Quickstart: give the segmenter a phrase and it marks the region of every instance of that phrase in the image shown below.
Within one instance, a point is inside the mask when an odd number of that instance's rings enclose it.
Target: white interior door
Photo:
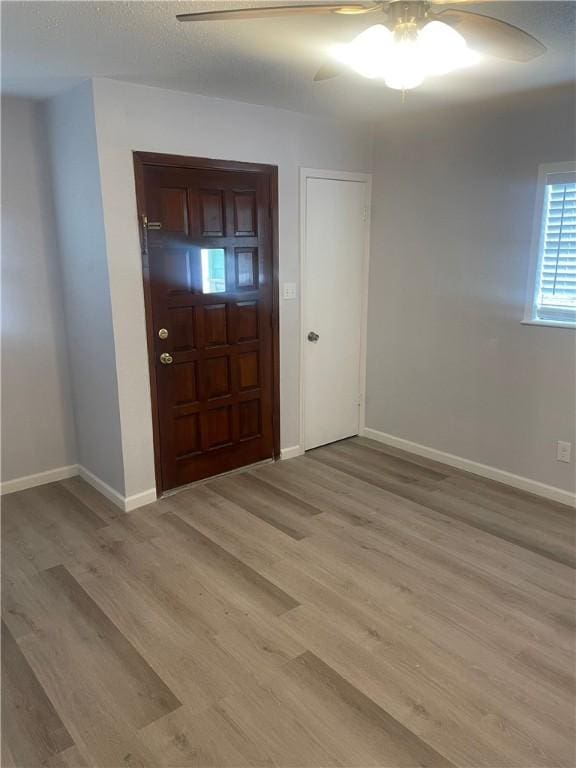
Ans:
[[[304,449],[309,449],[358,434],[360,425],[362,341],[367,241],[367,213],[369,202],[369,181],[338,178],[319,178],[305,175],[302,186],[304,196],[303,311],[304,378],[303,385],[303,415]]]

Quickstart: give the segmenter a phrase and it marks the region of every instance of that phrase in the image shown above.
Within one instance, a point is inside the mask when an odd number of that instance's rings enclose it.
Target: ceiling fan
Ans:
[[[378,0],[374,2],[319,3],[206,11],[178,14],[176,18],[181,22],[235,20],[332,14],[348,18],[366,17],[366,28],[346,45],[335,46],[331,52],[334,59],[321,66],[313,79],[317,81],[333,78],[351,68],[367,78],[383,78],[389,87],[404,91],[417,86],[429,75],[438,75],[476,63],[483,54],[519,62],[527,62],[545,53],[545,46],[524,30],[495,18],[451,7],[434,12],[431,7],[438,5],[459,5],[469,2],[488,2],[492,0],[462,0],[454,2],[447,0]]]

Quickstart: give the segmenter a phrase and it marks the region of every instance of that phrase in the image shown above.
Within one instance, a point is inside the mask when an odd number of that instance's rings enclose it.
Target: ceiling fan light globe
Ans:
[[[419,31],[418,42],[424,62],[426,74],[431,75],[442,75],[454,70],[474,64],[479,60],[479,56],[469,49],[463,36],[450,26],[439,21],[430,21]]]
[[[385,83],[390,89],[406,91],[420,86],[424,79],[422,73],[409,72],[390,72],[385,78]]]
[[[411,90],[422,83],[426,75],[425,62],[419,42],[417,38],[407,38],[395,41],[388,52],[385,64],[385,82],[388,87],[400,90]]]
[[[335,46],[332,50],[333,55],[340,61],[347,64],[355,71],[363,76],[371,79],[384,76],[384,68],[387,57],[387,53],[392,44],[392,34],[386,26],[380,24],[369,27],[361,33],[346,45]]]

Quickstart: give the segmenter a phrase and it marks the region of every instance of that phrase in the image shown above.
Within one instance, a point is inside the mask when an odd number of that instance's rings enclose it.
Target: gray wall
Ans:
[[[57,256],[54,217],[46,158],[46,143],[40,126],[37,104],[26,99],[6,98],[2,100],[2,482],[76,463],[73,417],[71,403],[59,262]]]
[[[124,477],[115,352],[97,148],[92,84],[88,82],[48,102],[45,114],[51,149],[53,186],[58,229],[59,248],[62,264],[71,376],[79,463],[119,493],[124,496]]]
[[[328,120],[288,111],[100,79],[93,83],[115,339],[118,364],[118,377],[127,495],[143,492],[154,486],[151,420],[141,263],[136,212],[132,150],[140,150],[276,164],[279,168],[279,243],[280,281],[299,282],[299,165],[338,170],[369,171],[371,162],[371,136],[368,128],[341,121]],[[281,301],[280,314],[281,380],[281,438],[282,448],[299,444],[299,302]]]
[[[562,439],[576,444],[575,330],[521,325],[528,270],[538,164],[575,159],[574,90],[565,88],[460,109],[423,115],[407,115],[381,127],[374,143],[374,198],[370,286],[367,393],[367,427],[568,490],[575,489],[574,465],[555,461],[555,442]]]
[[[279,110],[100,80],[54,98],[45,108],[46,126],[40,125],[39,107],[23,99],[6,99],[3,106],[3,350],[3,480],[79,462],[124,496],[146,491],[154,485],[141,271],[136,222],[131,150],[139,149],[276,163],[280,169],[280,281],[299,281],[298,165],[370,171],[370,137],[365,129]],[[378,130],[374,147],[374,200],[369,311],[367,422],[369,427],[568,490],[574,486],[574,466],[555,462],[555,440],[576,441],[575,331],[521,325],[528,265],[537,164],[575,158],[573,92],[559,90],[458,110],[397,118]],[[298,444],[298,301],[281,304],[282,444],[286,447]],[[48,143],[53,160],[53,201],[45,165]],[[61,290],[57,251],[65,274]]]

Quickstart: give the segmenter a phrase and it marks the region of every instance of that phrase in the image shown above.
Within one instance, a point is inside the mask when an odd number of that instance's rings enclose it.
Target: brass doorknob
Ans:
[[[170,354],[165,352],[160,355],[160,362],[165,365],[169,365],[173,362],[173,358]]]

